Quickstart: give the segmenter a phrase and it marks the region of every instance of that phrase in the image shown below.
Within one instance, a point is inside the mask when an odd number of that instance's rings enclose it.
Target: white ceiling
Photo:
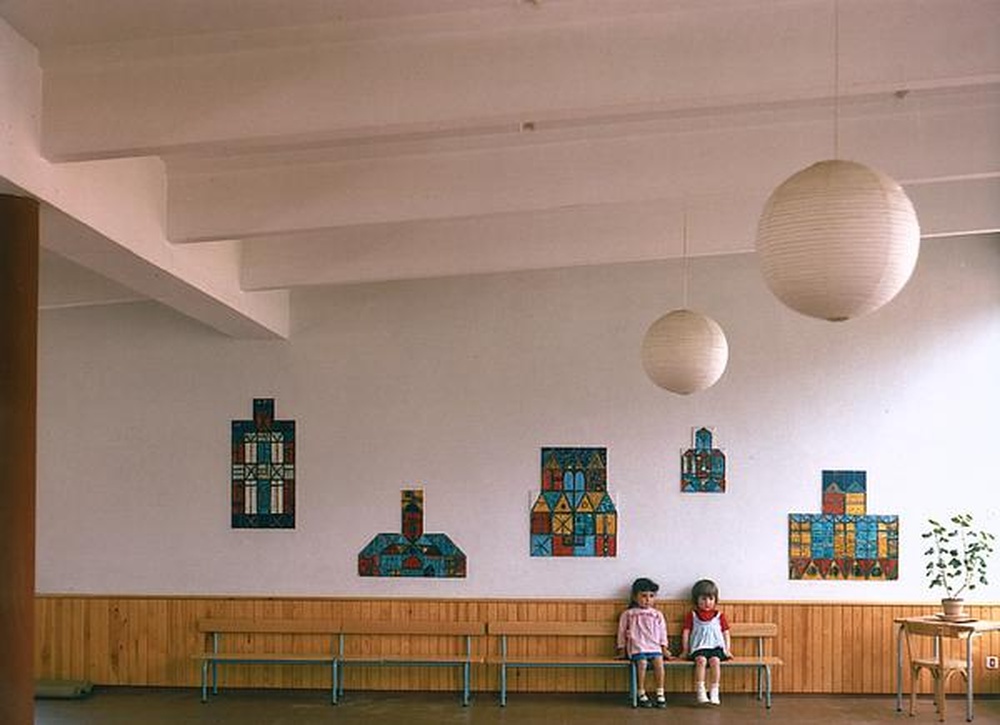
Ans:
[[[838,155],[877,167],[901,181],[916,205],[925,238],[997,231],[1000,221],[1000,0],[244,0],[0,0],[0,187],[42,199],[43,304],[58,305],[154,298],[233,336],[287,336],[289,291],[295,287],[670,258],[682,253],[686,223],[689,254],[749,253],[762,203],[779,181],[814,161]]]

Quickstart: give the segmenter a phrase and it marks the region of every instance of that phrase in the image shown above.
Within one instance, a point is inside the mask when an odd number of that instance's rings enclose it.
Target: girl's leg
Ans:
[[[703,704],[709,702],[708,696],[706,690],[705,684],[706,666],[707,662],[705,656],[697,656],[695,659],[695,673],[694,677],[697,702]]]
[[[716,705],[720,704],[719,687],[721,676],[720,658],[712,656],[709,660],[709,665],[711,672],[711,678],[709,692],[709,702]]]
[[[637,675],[637,693],[641,706],[643,703],[642,701],[645,696],[645,677],[647,669],[647,661],[645,658],[641,658],[636,661]]]
[[[653,660],[653,665],[656,684],[656,699],[655,704],[659,707],[665,707],[666,703],[664,687],[665,685],[665,671],[663,657],[658,657]]]
[[[653,660],[653,667],[657,690],[658,693],[664,691],[665,679],[665,670],[662,656],[658,657]]]

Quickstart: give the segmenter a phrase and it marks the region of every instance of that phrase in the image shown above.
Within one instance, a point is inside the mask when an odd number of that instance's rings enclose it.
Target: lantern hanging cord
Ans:
[[[685,209],[682,216],[682,309],[688,309],[688,287],[689,265],[688,257],[687,238],[688,234],[687,229],[687,213]]]
[[[840,100],[839,92],[840,84],[840,23],[839,0],[834,0],[833,7],[833,53],[834,57],[833,98],[834,109],[833,128],[833,158],[838,161],[840,157],[839,144]]]

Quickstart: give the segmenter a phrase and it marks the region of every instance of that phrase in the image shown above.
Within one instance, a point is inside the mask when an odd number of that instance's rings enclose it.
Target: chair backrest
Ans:
[[[970,632],[949,626],[945,623],[928,620],[926,621],[908,621],[903,623],[903,629],[905,637],[907,650],[911,660],[915,659],[918,645],[917,638],[933,638],[935,647],[934,658],[942,665],[946,658],[945,646],[938,646],[940,639],[948,639],[959,640],[970,637]]]

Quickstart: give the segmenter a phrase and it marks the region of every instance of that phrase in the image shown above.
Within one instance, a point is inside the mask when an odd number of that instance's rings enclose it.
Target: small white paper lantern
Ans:
[[[684,395],[709,388],[718,381],[724,372],[728,361],[728,344],[722,328],[711,318],[688,309],[679,309],[670,312],[656,320],[649,328],[643,340],[641,354],[643,366],[647,374],[655,384],[669,391]]]
[[[838,322],[865,314],[886,304],[903,288],[914,270],[919,250],[920,229],[913,205],[900,185],[885,174],[853,161],[827,160],[816,163],[792,176],[773,191],[765,206],[759,222],[756,246],[766,284],[785,305],[805,315]]]

